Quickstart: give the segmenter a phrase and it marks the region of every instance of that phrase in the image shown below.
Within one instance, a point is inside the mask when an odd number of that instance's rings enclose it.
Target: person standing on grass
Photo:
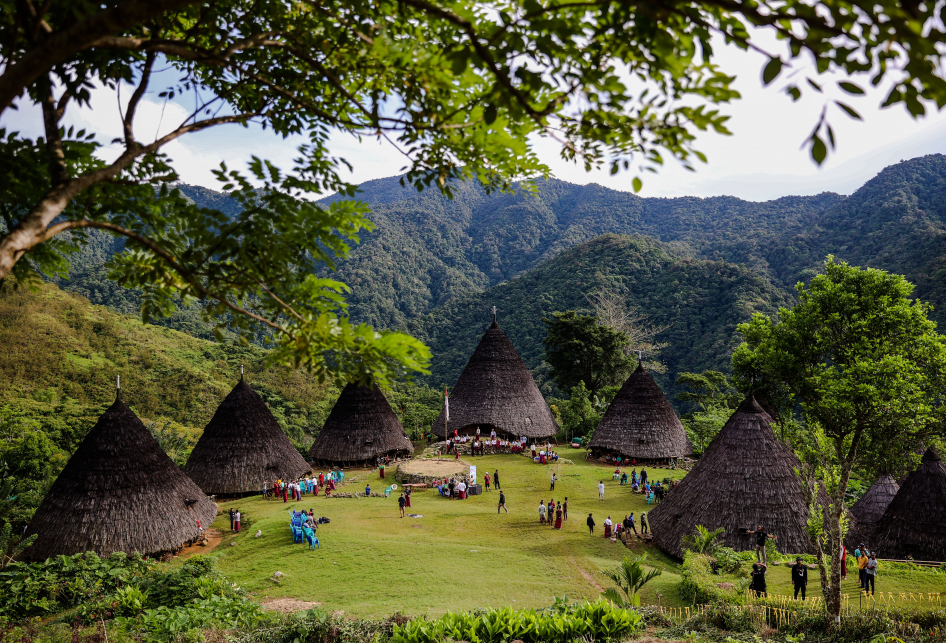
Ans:
[[[501,509],[505,510],[508,515],[508,509],[505,504],[505,498],[504,494],[501,490],[500,493],[498,507],[497,512],[499,515],[499,510]]]
[[[750,585],[750,589],[755,592],[756,596],[761,597],[767,597],[767,592],[766,577],[767,565],[763,563],[755,563],[753,566],[753,570],[751,573],[752,580]]]
[[[801,591],[802,601],[806,601],[806,590],[808,579],[808,570],[807,566],[803,564],[801,557],[796,557],[796,564],[792,567],[791,574],[794,590],[794,599],[797,600],[799,592]]]
[[[501,489],[500,485],[500,481],[498,469],[494,471],[493,479],[493,483],[496,489],[499,490]]]
[[[551,486],[550,487],[550,491],[554,491],[555,487],[556,477],[555,473],[553,472],[550,477]]]
[[[866,568],[869,561],[867,549],[863,546],[859,548],[858,565],[860,586],[862,590],[867,590],[867,577]]]
[[[594,535],[594,532],[595,522],[593,518],[592,513],[589,513],[586,523],[589,529],[591,535]]]
[[[404,494],[403,493],[399,495],[398,501],[399,509],[401,518],[405,517],[405,513],[406,501]]]
[[[546,519],[546,514],[547,510],[545,506],[544,501],[540,500],[540,504],[538,508],[539,520],[540,524],[544,524]]]
[[[842,544],[840,549],[841,555],[841,579],[846,581],[847,571],[847,551],[846,547]]]
[[[869,594],[873,596],[875,592],[875,580],[878,564],[875,553],[871,553],[865,568],[865,584],[864,588]]]
[[[563,520],[567,521],[568,503],[568,499],[566,496],[562,504],[563,516]]]
[[[488,493],[490,490],[490,484],[491,478],[489,473],[487,472],[484,477],[485,489]]]
[[[612,529],[613,523],[611,519],[610,514],[604,522],[604,537],[607,538],[611,537],[612,533]]]
[[[646,512],[642,512],[640,516],[641,528],[641,535],[647,534],[649,530],[649,525],[647,519]]]
[[[765,532],[762,525],[758,525],[757,530],[753,532],[756,538],[756,550],[757,562],[761,562],[767,564],[767,552],[766,547],[767,539],[776,539],[776,536],[769,534]]]
[[[604,498],[605,487],[603,481],[599,481],[598,487],[599,499],[599,500],[603,500]]]
[[[561,529],[562,527],[563,513],[562,506],[563,505],[559,504],[556,509],[555,516],[555,520],[554,529]]]
[[[235,512],[233,508],[231,508],[229,512],[231,527],[231,531],[232,533],[235,529],[235,523],[234,518]]]
[[[648,478],[646,470],[642,468],[642,470],[640,476],[640,483],[642,486],[646,483]]]
[[[238,534],[241,530],[241,513],[238,507],[234,515],[234,520],[235,530]]]
[[[628,524],[625,528],[634,532],[635,536],[638,535],[636,527],[635,519],[633,511],[631,512],[627,519]],[[629,538],[629,533],[628,536]]]

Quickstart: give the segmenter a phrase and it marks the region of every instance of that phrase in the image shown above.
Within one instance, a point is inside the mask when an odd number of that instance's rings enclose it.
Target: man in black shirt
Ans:
[[[800,590],[803,602],[806,598],[806,589],[808,580],[807,567],[802,563],[802,559],[800,557],[796,559],[796,564],[792,567],[791,576],[794,588],[794,598],[796,601]]]
[[[500,509],[505,510],[508,515],[508,509],[505,505],[505,499],[504,492],[500,491],[497,513],[499,514]]]
[[[752,533],[756,536],[756,549],[757,561],[767,564],[766,539],[770,538],[775,540],[776,536],[766,533],[763,529],[763,525],[759,525],[756,531]]]
[[[589,528],[590,532],[591,535],[595,534],[594,533],[595,522],[591,513],[589,513],[586,523]]]
[[[494,486],[497,490],[501,488],[500,483],[498,469],[494,472],[493,480],[493,484]]]
[[[400,513],[400,517],[405,517],[405,512],[406,500],[403,493],[398,497],[398,502]]]
[[[767,597],[767,592],[766,577],[767,565],[763,563],[753,564],[753,570],[751,573],[751,582],[750,589],[755,592],[758,597]]]

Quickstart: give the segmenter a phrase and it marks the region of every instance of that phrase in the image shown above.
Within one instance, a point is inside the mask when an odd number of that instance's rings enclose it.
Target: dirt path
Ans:
[[[570,556],[569,559],[572,564],[578,569],[583,578],[587,581],[600,592],[605,592],[604,588],[597,583],[592,575],[579,565],[575,558]]]
[[[284,614],[291,614],[296,612],[308,610],[321,605],[319,602],[313,602],[303,601],[293,598],[273,598],[262,601],[262,606],[265,610],[278,612]]]
[[[196,544],[191,546],[185,547],[178,553],[178,557],[185,558],[198,554],[205,554],[215,549],[222,541],[224,533],[219,529],[215,528],[207,529],[208,543],[205,545]]]

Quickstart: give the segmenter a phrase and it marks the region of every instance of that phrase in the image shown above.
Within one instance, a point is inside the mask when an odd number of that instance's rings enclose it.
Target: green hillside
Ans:
[[[670,345],[660,354],[668,372],[655,378],[668,391],[678,371],[713,369],[727,370],[731,351],[738,342],[734,327],[756,312],[772,313],[789,301],[788,295],[751,269],[728,262],[683,258],[673,253],[671,247],[642,236],[604,235],[569,250],[521,276],[486,291],[463,296],[413,322],[409,329],[429,344],[434,354],[432,381],[454,383],[491,319],[490,308],[497,305],[500,324],[531,370],[541,365],[545,328],[540,319],[555,311],[589,308],[586,295],[607,283],[625,286],[631,304],[640,307],[656,326],[669,326],[658,338]]]

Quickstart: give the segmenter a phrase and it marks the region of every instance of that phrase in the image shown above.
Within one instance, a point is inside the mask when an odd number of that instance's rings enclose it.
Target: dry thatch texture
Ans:
[[[853,506],[850,510],[850,525],[844,541],[847,547],[852,550],[857,548],[859,544],[870,542],[877,524],[899,490],[899,486],[893,476],[888,473],[878,478],[868,490]]]
[[[27,535],[38,534],[37,540],[24,554],[26,558],[40,559],[89,551],[105,556],[117,551],[147,555],[173,551],[199,534],[198,519],[205,530],[213,522],[218,508],[169,458],[139,419],[122,401],[119,395],[113,405],[103,414],[72,456],[37,510],[27,529]]]
[[[694,533],[698,524],[710,529],[725,528],[723,539],[726,545],[738,551],[752,550],[756,543],[755,537],[740,533],[745,529],[755,529],[760,523],[767,532],[777,536],[775,543],[779,551],[786,553],[805,553],[813,550],[806,528],[808,511],[800,481],[793,470],[800,465],[794,453],[778,441],[770,426],[771,417],[750,397],[742,403],[679,486],[648,514],[655,544],[668,553],[682,558],[681,538]]]
[[[310,458],[322,465],[347,465],[375,461],[379,456],[388,455],[394,458],[410,456],[415,450],[403,427],[381,391],[376,385],[365,387],[349,383],[343,390],[309,452]]]
[[[875,529],[870,549],[878,551],[881,558],[903,559],[910,558],[926,561],[946,561],[946,468],[935,451],[930,447],[924,455],[920,467],[905,480]]]
[[[636,370],[626,381],[607,410],[593,434],[590,447],[595,457],[605,454],[614,453],[639,460],[662,460],[692,454],[692,448],[681,423],[661,390],[640,363]]]
[[[477,425],[487,436],[494,427],[499,433],[514,437],[524,436],[535,439],[551,438],[560,430],[526,366],[508,338],[494,319],[460,376],[450,396],[450,432],[473,433]],[[442,438],[445,434],[445,417],[442,411],[434,423],[433,432]]]
[[[264,482],[280,479],[295,479],[312,469],[279,426],[261,397],[242,378],[218,408],[189,457],[184,470],[206,494],[233,495],[261,491]]]

